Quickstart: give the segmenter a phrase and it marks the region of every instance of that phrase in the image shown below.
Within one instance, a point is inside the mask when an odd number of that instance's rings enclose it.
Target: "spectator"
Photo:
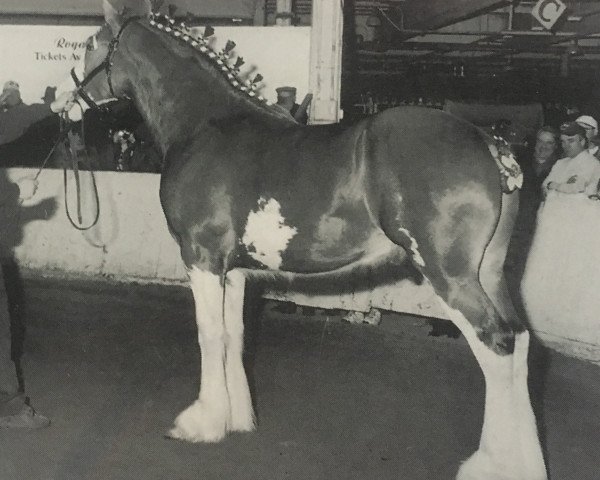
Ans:
[[[534,148],[532,163],[533,171],[532,170],[534,184],[539,188],[551,170],[554,164],[558,159],[559,146],[560,136],[558,130],[550,126],[543,126],[538,131],[536,135],[536,142]]]
[[[592,117],[588,115],[581,115],[574,121],[585,129],[586,133],[586,138],[588,142],[589,148],[590,153],[596,156],[598,151],[598,145],[592,145],[591,141],[593,137],[597,136],[598,132],[598,124],[596,120]]]
[[[304,101],[302,105],[296,104],[296,93],[297,91],[295,87],[284,86],[276,89],[277,95],[277,101],[276,105],[289,112],[294,119],[299,123],[306,124],[308,120],[307,110],[311,97],[307,97],[307,101]]]
[[[565,157],[557,161],[542,184],[544,192],[552,190],[566,194],[574,194],[583,193],[589,195],[596,195],[600,178],[600,163],[587,149],[588,145],[585,128],[575,122],[568,122],[560,126],[560,140]]]
[[[43,119],[55,113],[69,110],[73,106],[74,100],[74,94],[71,92],[64,92],[54,101],[49,104],[44,103],[28,105],[22,102],[19,86],[17,82],[11,80],[5,83],[0,98],[0,145],[11,142],[22,136],[29,127],[38,121]]]

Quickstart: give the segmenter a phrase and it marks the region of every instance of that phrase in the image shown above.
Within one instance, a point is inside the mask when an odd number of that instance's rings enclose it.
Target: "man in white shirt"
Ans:
[[[582,193],[592,197],[598,193],[598,184],[600,180],[600,163],[587,149],[588,144],[585,129],[576,122],[569,122],[562,125],[560,129],[561,134],[560,138],[563,151],[566,156],[556,162],[549,174],[542,184],[544,193],[551,190],[567,194],[575,194]]]

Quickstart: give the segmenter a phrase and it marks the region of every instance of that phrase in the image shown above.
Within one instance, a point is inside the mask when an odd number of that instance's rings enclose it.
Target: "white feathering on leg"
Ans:
[[[234,270],[227,274],[226,280],[224,310],[226,337],[226,361],[225,368],[227,385],[230,403],[230,421],[228,427],[230,431],[247,432],[255,429],[255,420],[248,383],[242,360],[244,337],[243,313],[245,284],[245,278],[242,272]]]
[[[217,275],[194,267],[189,271],[190,283],[195,301],[199,343],[201,351],[201,383],[199,397],[195,402],[178,416],[174,423],[174,427],[169,431],[168,436],[178,439],[194,442],[217,442],[224,438],[230,415],[229,408],[230,403],[225,380],[225,336],[223,312],[224,290]]]

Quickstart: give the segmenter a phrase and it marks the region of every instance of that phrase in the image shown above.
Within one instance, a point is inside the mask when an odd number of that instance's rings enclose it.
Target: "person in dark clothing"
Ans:
[[[35,218],[45,218],[56,209],[54,198],[34,206],[20,209],[20,202],[33,197],[37,189],[37,181],[32,178],[23,178],[16,183],[10,182],[4,170],[0,170],[0,257],[3,267],[0,277],[0,429],[7,428],[35,429],[45,427],[50,423],[49,419],[35,411],[23,391],[18,374],[18,355],[11,340],[17,335],[11,329],[11,312],[7,290],[5,265],[15,264],[13,248],[20,243],[22,221]],[[33,124],[51,115],[72,108],[75,94],[68,92],[63,94],[49,105],[45,104],[25,105],[21,100],[18,83],[11,81],[5,84],[0,99],[0,145],[16,140]]]
[[[17,366],[13,359],[13,354],[11,328],[11,319],[8,296],[4,276],[0,274],[0,428],[41,428],[49,425],[49,420],[35,411],[20,388],[17,372]],[[3,173],[0,177],[0,209],[4,210],[21,201],[31,198],[35,193],[37,186],[34,180],[27,178],[21,180],[17,183],[10,183]],[[4,235],[4,231],[9,227],[10,221],[2,215],[3,223],[0,227],[3,231],[2,244],[10,243],[7,237],[12,235]]]
[[[302,105],[296,103],[296,93],[297,91],[295,87],[284,86],[276,89],[277,97],[277,101],[276,105],[282,109],[290,113],[296,122],[303,124],[307,124],[308,120],[307,107],[308,109],[308,103],[312,97],[311,95]]]

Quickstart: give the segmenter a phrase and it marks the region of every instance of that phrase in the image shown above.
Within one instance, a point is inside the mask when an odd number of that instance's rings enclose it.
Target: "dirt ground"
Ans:
[[[280,304],[264,301],[249,317],[246,361],[259,420],[257,433],[231,435],[218,445],[187,444],[162,438],[175,416],[198,395],[199,357],[191,293],[182,287],[126,285],[112,283],[31,279],[26,281],[23,315],[27,328],[22,362],[27,391],[36,407],[53,420],[50,428],[33,432],[0,431],[0,480],[153,480],[406,479],[411,480],[452,479],[460,462],[476,449],[482,421],[484,387],[482,375],[464,340],[429,336],[431,327],[425,319],[385,312],[380,327],[348,325],[331,312],[318,311],[310,317],[301,312],[282,313]],[[600,368],[537,347],[532,353],[532,389],[552,480],[595,480],[600,478]]]

